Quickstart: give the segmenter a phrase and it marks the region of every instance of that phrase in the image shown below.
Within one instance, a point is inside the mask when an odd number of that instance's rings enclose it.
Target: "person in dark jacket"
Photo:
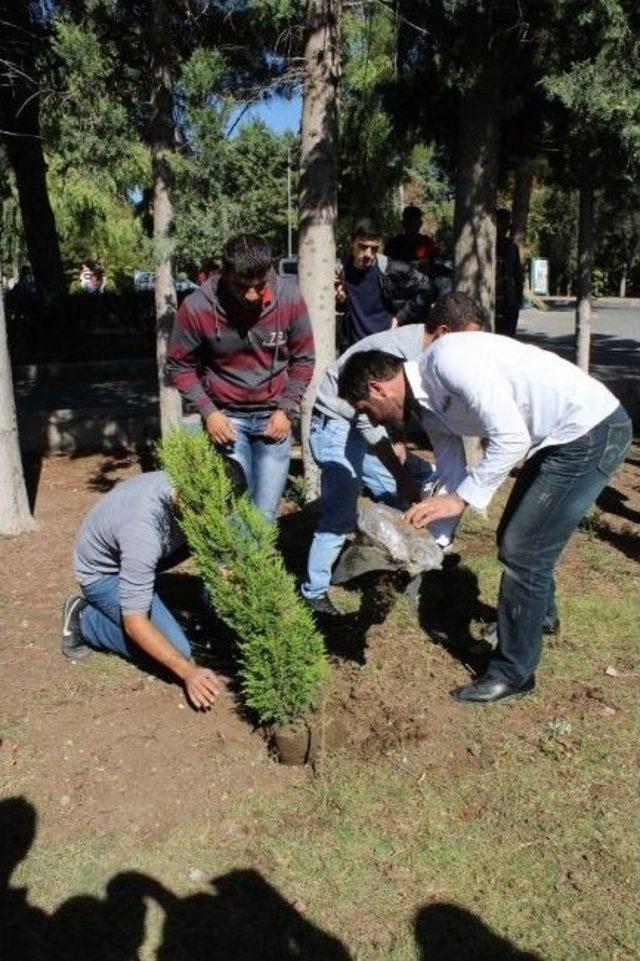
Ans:
[[[184,300],[178,312],[169,343],[167,373],[184,398],[198,410],[213,442],[241,464],[247,478],[250,496],[268,519],[274,519],[288,476],[291,446],[291,423],[313,374],[315,356],[313,335],[309,317],[294,276],[277,276],[271,267],[272,257],[269,245],[261,237],[245,234],[230,239],[223,250],[221,275],[211,278]]]
[[[522,304],[524,285],[524,270],[519,249],[512,236],[511,216],[508,210],[500,209],[496,212],[497,229],[496,252],[497,259],[496,280],[496,333],[511,337],[516,337],[519,314]]]
[[[353,226],[349,252],[336,283],[336,304],[345,311],[340,346],[343,351],[365,337],[405,324],[424,321],[431,305],[437,297],[430,279],[409,264],[389,259],[382,254],[382,232],[371,218],[363,218]]]
[[[440,250],[434,240],[426,234],[421,233],[423,218],[422,210],[413,204],[405,207],[402,213],[402,233],[390,238],[385,245],[385,252],[390,259],[418,265],[422,271],[428,270],[431,260],[440,254]]]

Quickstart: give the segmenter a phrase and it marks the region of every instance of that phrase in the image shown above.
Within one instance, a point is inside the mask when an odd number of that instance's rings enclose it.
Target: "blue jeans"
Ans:
[[[80,588],[87,602],[80,614],[80,631],[87,644],[98,650],[114,652],[130,660],[144,663],[147,658],[145,654],[126,634],[123,628],[120,603],[119,580],[118,575],[109,575]],[[149,614],[151,621],[164,635],[187,659],[191,659],[191,648],[183,630],[158,596],[154,594]]]
[[[360,431],[346,419],[314,416],[311,423],[309,443],[312,455],[321,470],[320,517],[312,542],[308,559],[307,581],[301,586],[302,595],[309,599],[320,597],[326,593],[330,584],[332,569],[346,540],[347,534],[355,528],[357,517],[357,500],[363,485],[367,487],[375,499],[383,501],[393,506],[402,506],[397,496],[395,480],[374,454],[370,454]],[[430,463],[409,454],[406,465],[421,487],[432,477],[434,470]]]
[[[630,419],[622,407],[618,407],[612,414],[581,437],[569,443],[545,448],[525,463],[513,488],[498,529],[499,558],[504,568],[498,602],[498,646],[489,664],[487,676],[521,685],[533,675],[541,656],[543,624],[555,616],[554,566],[573,531],[608,482],[609,478],[624,459],[633,437]]]
[[[247,493],[268,521],[274,520],[288,477],[292,442],[290,432],[284,440],[277,442],[265,439],[264,434],[272,412],[263,412],[244,416],[226,412],[236,429],[236,440],[224,447],[224,451],[241,465],[244,471],[248,487]]]

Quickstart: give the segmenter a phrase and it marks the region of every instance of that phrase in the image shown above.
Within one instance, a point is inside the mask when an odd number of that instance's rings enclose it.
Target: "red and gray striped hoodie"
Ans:
[[[289,415],[297,412],[302,397],[312,377],[315,359],[313,334],[305,303],[299,291],[296,279],[271,273],[262,300],[262,309],[257,321],[248,321],[238,306],[219,289],[219,277],[211,278],[184,300],[177,314],[169,344],[166,371],[172,383],[204,418],[217,409],[239,414],[281,409]]]

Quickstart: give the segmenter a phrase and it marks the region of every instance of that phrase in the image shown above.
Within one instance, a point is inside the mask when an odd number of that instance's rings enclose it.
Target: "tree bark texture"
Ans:
[[[626,298],[626,293],[628,273],[628,264],[624,263],[622,266],[620,279],[619,286],[619,298]]]
[[[156,350],[158,371],[161,436],[182,426],[182,403],[180,393],[169,383],[166,373],[166,361],[168,344],[177,309],[177,299],[173,276],[172,261],[173,245],[171,234],[173,211],[171,195],[172,177],[170,160],[174,147],[173,104],[171,66],[171,21],[166,0],[152,0],[152,46],[151,147],[153,186],[153,237],[155,272]]]
[[[586,163],[581,175],[579,202],[578,245],[578,272],[576,296],[576,363],[583,371],[588,372],[590,359],[591,318],[591,288],[594,248],[594,188],[591,173]]]
[[[306,496],[311,499],[318,495],[318,472],[309,449],[309,424],[318,381],[335,357],[336,344],[334,287],[336,256],[335,227],[337,216],[337,155],[338,149],[337,94],[339,67],[338,40],[339,0],[308,0],[304,59],[305,65],[301,138],[299,221],[299,284],[308,308],[315,339],[316,361],[314,376],[302,404],[302,441]]]
[[[493,327],[495,320],[496,224],[495,219],[501,104],[501,74],[498,64],[490,63],[485,66],[475,85],[461,104],[458,127],[457,176],[454,227],[455,289],[465,292],[482,306]]]
[[[37,65],[38,27],[31,22],[28,5],[23,2],[10,2],[0,0],[0,19],[2,23],[2,40],[0,44],[0,57],[4,62],[2,82],[0,88],[0,138],[6,150],[9,163],[14,171],[25,238],[34,278],[39,287],[50,297],[62,297],[66,291],[66,287],[54,215],[49,198],[46,177],[46,166],[40,130]]]
[[[20,453],[12,374],[8,346],[3,300],[0,295],[0,535],[17,535],[33,529],[35,525],[30,512]]]
[[[531,158],[521,158],[516,167],[512,205],[511,234],[520,251],[521,260],[524,260],[527,237],[527,231],[531,197],[535,179],[535,161]]]

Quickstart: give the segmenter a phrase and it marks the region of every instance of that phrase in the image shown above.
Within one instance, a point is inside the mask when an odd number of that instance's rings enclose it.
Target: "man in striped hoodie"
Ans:
[[[250,496],[268,519],[273,520],[288,477],[291,446],[291,420],[312,377],[314,365],[314,340],[307,310],[294,277],[276,275],[271,268],[272,256],[269,245],[261,237],[245,234],[230,239],[223,250],[221,274],[208,280],[184,300],[178,312],[169,344],[167,373],[184,398],[198,410],[213,442],[241,464],[246,475]]]

